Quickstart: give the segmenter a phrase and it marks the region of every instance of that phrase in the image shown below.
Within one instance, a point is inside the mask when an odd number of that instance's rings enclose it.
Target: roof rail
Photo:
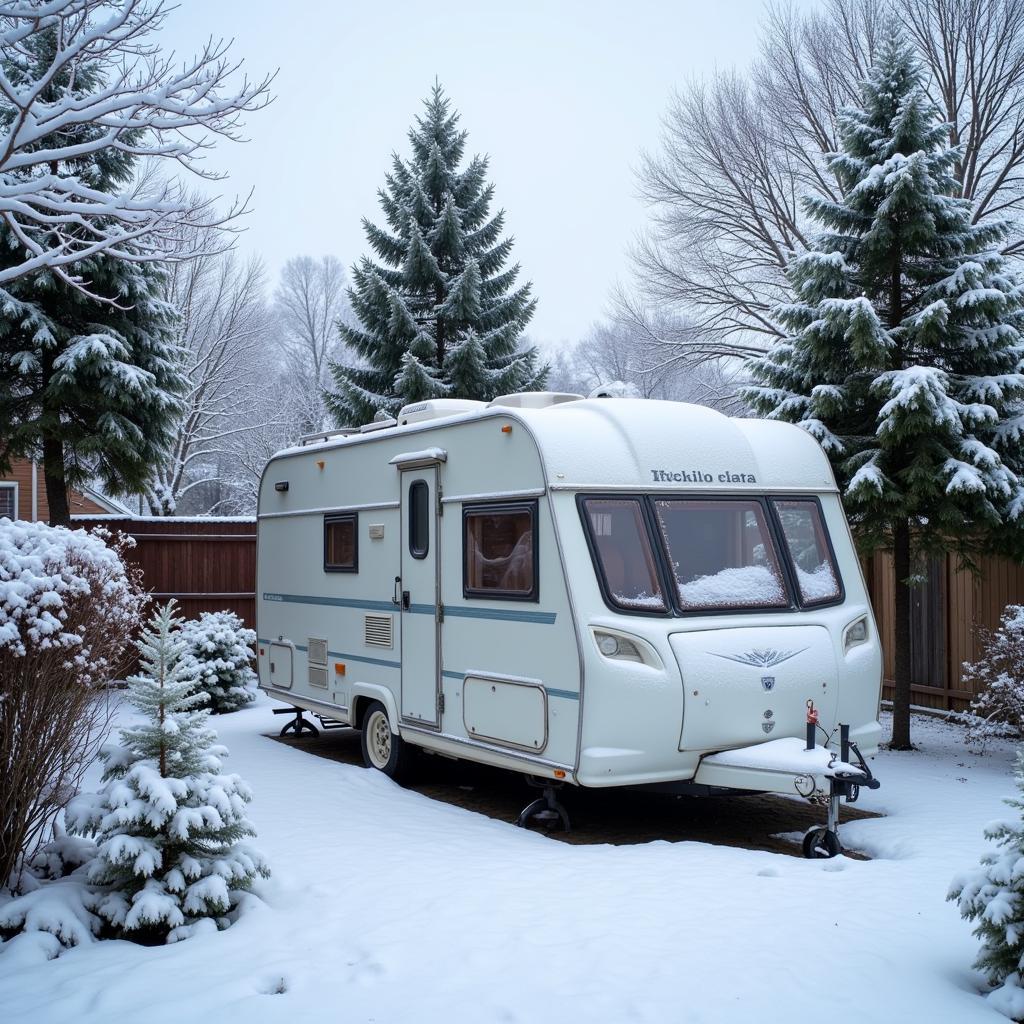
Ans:
[[[359,433],[359,428],[353,427],[344,427],[333,430],[313,432],[299,436],[299,446],[305,446],[319,442],[323,442],[335,437],[340,437],[349,436],[353,434]]]

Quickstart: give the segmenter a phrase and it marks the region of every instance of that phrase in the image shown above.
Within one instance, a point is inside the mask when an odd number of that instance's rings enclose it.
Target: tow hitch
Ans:
[[[810,859],[835,857],[843,851],[839,836],[839,817],[840,799],[844,797],[848,805],[857,802],[861,787],[878,790],[880,783],[873,775],[870,768],[855,742],[849,739],[850,728],[848,724],[840,724],[840,751],[838,757],[840,764],[853,767],[854,772],[843,768],[832,769],[836,762],[836,754],[832,754],[828,765],[829,789],[827,799],[827,822],[825,826],[813,827],[805,834],[802,845],[803,855]],[[807,750],[813,751],[817,745],[815,735],[818,724],[818,714],[812,701],[808,700],[807,729]],[[812,791],[807,793],[802,792],[798,783],[797,792],[814,802],[816,795],[812,781]],[[855,766],[850,760],[851,752],[856,759]]]

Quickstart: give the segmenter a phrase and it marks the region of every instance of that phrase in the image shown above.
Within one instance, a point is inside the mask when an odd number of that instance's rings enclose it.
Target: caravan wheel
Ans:
[[[386,709],[377,701],[369,706],[362,723],[361,744],[363,759],[366,767],[378,770],[398,781],[406,772],[411,752],[400,736],[392,732]]]

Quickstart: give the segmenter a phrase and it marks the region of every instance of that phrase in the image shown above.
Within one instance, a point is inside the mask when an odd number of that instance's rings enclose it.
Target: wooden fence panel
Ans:
[[[249,628],[255,629],[256,525],[255,518],[167,518],[99,516],[74,518],[74,526],[102,526],[114,532],[127,534],[135,540],[135,547],[128,558],[142,569],[145,587],[158,602],[172,597],[179,601],[183,616],[191,618],[205,611],[229,610],[238,614]]]

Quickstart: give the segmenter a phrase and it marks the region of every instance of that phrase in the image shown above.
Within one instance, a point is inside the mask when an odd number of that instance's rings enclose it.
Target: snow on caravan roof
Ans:
[[[695,488],[722,489],[836,491],[829,463],[817,442],[801,428],[775,421],[732,418],[706,407],[684,403],[642,399],[604,398],[569,401],[540,408],[483,407],[423,422],[380,429],[366,434],[355,434],[278,452],[272,459],[375,442],[400,435],[434,431],[485,418],[499,417],[526,425],[539,443],[549,485],[556,487],[593,487],[678,490]]]
[[[825,491],[837,489],[829,463],[818,442],[800,428],[777,421],[731,418],[703,406],[667,401],[619,398],[582,400],[539,409],[503,410],[526,423],[535,435],[543,453],[549,484],[558,487],[614,487],[678,489],[749,488],[756,491],[793,490]]]

